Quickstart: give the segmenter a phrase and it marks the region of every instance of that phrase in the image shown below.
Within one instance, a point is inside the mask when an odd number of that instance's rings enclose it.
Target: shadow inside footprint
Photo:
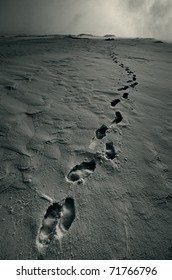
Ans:
[[[112,123],[117,123],[117,124],[121,122],[123,118],[120,112],[118,111],[114,114],[116,114],[116,116]]]
[[[132,72],[134,71],[129,70],[127,72],[129,75],[134,73]]]
[[[120,99],[116,99],[112,101],[111,102],[111,106],[114,107],[120,102]]]
[[[111,160],[115,158],[116,155],[115,150],[113,144],[113,142],[108,142],[110,143],[106,143],[106,157],[107,159],[111,159]]]
[[[128,96],[129,94],[125,92],[123,95],[124,100],[125,99],[128,99]]]
[[[129,86],[125,86],[123,87],[118,89],[118,91],[126,90],[130,87]]]
[[[116,57],[113,58],[113,59],[115,63],[118,63],[118,61]]]
[[[75,210],[74,199],[69,197],[67,198],[66,199],[64,205],[62,207],[62,213],[61,217],[62,215],[60,222],[63,227],[65,230],[69,230],[70,227],[75,218]]]
[[[132,84],[129,86],[133,88],[138,85],[138,82],[136,82]]]
[[[136,75],[134,73],[133,77],[133,81],[136,81]]]
[[[55,228],[57,224],[58,220],[60,217],[61,205],[57,203],[53,203],[47,210],[47,211],[42,222],[42,226],[41,226],[39,234],[39,239],[38,237],[39,243],[41,243],[43,245],[48,245],[51,241],[54,235]]]
[[[61,240],[67,232],[71,226],[75,218],[75,210],[74,199],[69,197],[67,198],[66,198],[62,205],[61,216],[61,218],[56,226],[55,233],[55,238],[59,240]]]
[[[71,182],[77,182],[78,180],[86,178],[91,175],[94,171],[96,167],[96,163],[95,160],[91,160],[90,162],[84,162],[79,165],[77,165],[71,170],[67,176],[67,179]]]
[[[107,126],[103,124],[100,128],[96,130],[96,135],[97,139],[101,139],[106,136],[106,132],[108,129],[108,127]]]

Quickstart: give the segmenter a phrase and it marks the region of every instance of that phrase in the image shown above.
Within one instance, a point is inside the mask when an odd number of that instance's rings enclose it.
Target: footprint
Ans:
[[[17,84],[15,83],[10,83],[6,85],[5,84],[5,88],[8,90],[17,90]]]
[[[112,101],[111,102],[111,106],[114,107],[120,102],[120,99],[116,99]]]
[[[96,130],[96,135],[97,139],[101,139],[106,136],[106,132],[108,129],[108,127],[107,126],[103,124],[100,128]]]
[[[136,82],[132,84],[129,86],[133,88],[137,85],[138,85],[138,82]]]
[[[118,61],[116,57],[114,57],[113,60],[115,63],[118,63]]]
[[[128,99],[128,96],[129,94],[125,92],[123,95],[124,100],[125,99]]]
[[[94,171],[96,167],[96,163],[95,160],[91,160],[90,162],[84,162],[79,165],[77,165],[71,170],[67,176],[67,178],[69,181],[70,182],[76,182],[84,179],[91,175]]]
[[[127,83],[129,83],[133,82],[133,80],[128,80]]]
[[[71,226],[75,218],[75,210],[74,199],[70,197],[67,197],[66,199],[61,202],[63,203],[58,203],[56,202],[49,206],[42,222],[42,225],[39,231],[37,239],[37,245],[38,251],[42,252],[43,254],[48,247],[54,237],[59,240],[60,239],[65,235]]]
[[[111,160],[115,158],[116,155],[115,150],[113,144],[113,142],[108,142],[110,143],[106,143],[106,157],[107,159],[111,159]]]
[[[112,123],[116,123],[117,124],[121,122],[123,118],[120,112],[118,111],[114,114],[116,114],[116,116]]]
[[[69,197],[65,199],[65,201],[63,205],[62,204],[61,213],[61,218],[56,226],[55,233],[55,238],[57,238],[59,240],[65,235],[71,226],[75,218],[75,210],[74,199]]]
[[[60,217],[61,205],[58,203],[53,203],[53,204],[49,206],[42,222],[42,225],[39,232],[38,237],[37,243],[43,247],[45,247],[44,248],[48,246],[53,238],[55,232],[55,228]]]
[[[133,81],[136,81],[136,75],[134,73],[133,77]]]
[[[130,87],[129,86],[125,86],[123,87],[118,89],[118,91],[126,90]]]
[[[127,72],[129,75],[134,73],[132,72],[134,71],[129,70]]]

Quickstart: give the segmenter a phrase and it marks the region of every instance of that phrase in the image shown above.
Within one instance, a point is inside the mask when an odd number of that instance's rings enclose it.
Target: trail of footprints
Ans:
[[[75,207],[74,198],[68,197],[61,202],[55,202],[51,205],[48,208],[41,223],[36,240],[38,251],[44,253],[50,244],[53,239],[59,240],[60,241],[69,230],[75,218]],[[73,167],[69,172],[66,177],[67,182],[72,183],[81,183],[92,174],[93,174],[96,168],[96,160],[94,159],[90,161],[85,161]],[[122,93],[122,99],[115,99],[111,101],[111,107],[115,107],[122,101],[128,99],[129,95],[126,91],[130,88],[135,88],[138,84],[136,76],[131,70],[122,63],[119,62],[114,53],[111,56],[115,63],[119,64],[119,67],[124,68],[128,75],[132,75],[131,79],[127,81],[128,85],[124,85],[117,90]],[[105,144],[105,155],[106,159],[111,160],[115,159],[117,154],[114,146],[112,141]],[[95,131],[95,135],[94,139],[102,140],[106,135],[108,131],[109,127],[102,123],[102,126]],[[118,124],[124,119],[120,111],[116,111],[115,116],[110,125],[114,124]]]

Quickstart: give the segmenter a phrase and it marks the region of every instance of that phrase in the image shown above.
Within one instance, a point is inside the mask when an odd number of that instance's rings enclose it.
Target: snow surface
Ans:
[[[172,44],[165,42],[161,42],[149,39],[119,39],[109,40],[80,36],[78,40],[72,36],[22,37],[0,37],[0,155],[1,159],[0,172],[0,216],[1,222],[0,245],[0,259],[172,259],[172,253],[172,139],[172,129],[171,125],[172,113],[172,81],[171,70]]]

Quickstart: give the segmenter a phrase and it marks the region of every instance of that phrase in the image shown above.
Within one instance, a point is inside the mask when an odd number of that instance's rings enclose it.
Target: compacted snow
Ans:
[[[1,226],[0,239],[0,259],[172,259],[172,156],[172,129],[171,125],[172,113],[172,85],[171,68],[172,44],[149,39],[139,39],[99,38],[79,36],[15,37],[0,37],[0,147],[0,211]]]

